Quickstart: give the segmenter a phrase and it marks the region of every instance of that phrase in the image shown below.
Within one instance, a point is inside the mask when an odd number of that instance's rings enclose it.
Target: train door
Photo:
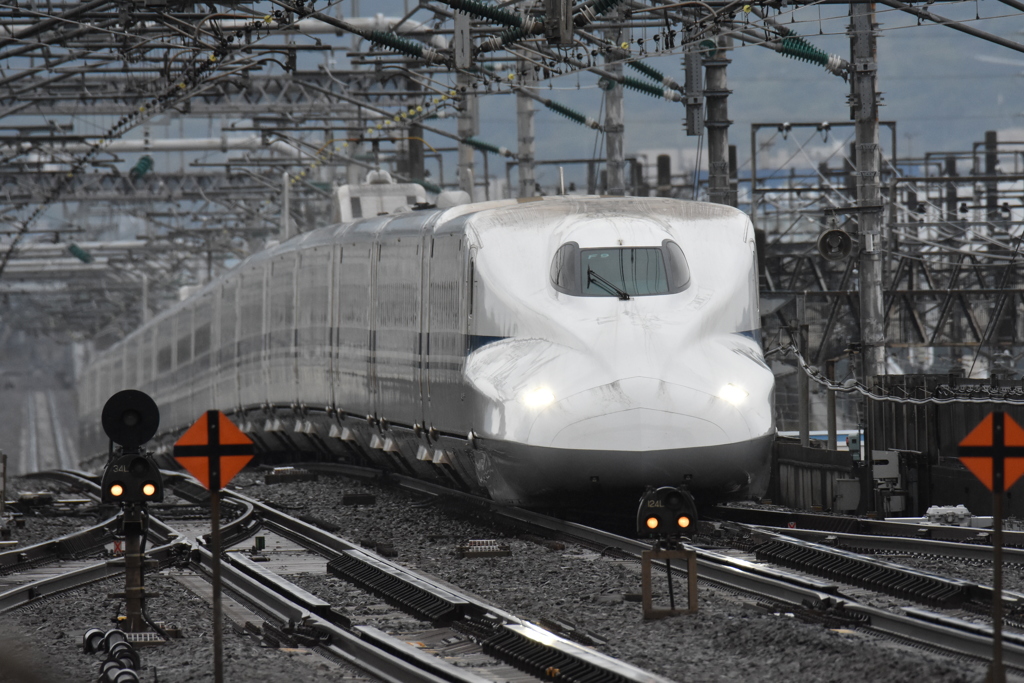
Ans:
[[[463,434],[468,430],[468,422],[462,398],[462,376],[464,367],[466,344],[463,301],[465,289],[467,254],[464,234],[447,232],[434,235],[429,268],[428,307],[426,364],[427,368],[427,424],[443,432]]]
[[[268,403],[278,406],[291,406],[297,401],[295,331],[295,278],[296,254],[286,253],[275,258],[271,264],[269,276],[269,290],[266,298],[269,305],[266,356]]]
[[[154,385],[155,344],[156,330],[151,326],[144,330],[141,336],[139,386],[141,390],[153,396],[157,395]]]
[[[299,268],[296,276],[297,286],[296,326],[297,348],[296,358],[297,376],[296,380],[300,395],[295,398],[305,404],[322,408],[330,404],[332,400],[330,389],[330,276],[332,250],[329,245],[304,249],[299,255]]]
[[[192,379],[192,389],[191,411],[196,419],[205,411],[217,408],[214,399],[215,377],[211,363],[212,353],[212,331],[214,293],[207,292],[200,299],[194,310],[193,319],[193,333],[192,344],[193,368],[189,375]]]
[[[377,323],[378,317],[377,313],[379,300],[378,281],[379,263],[381,256],[380,243],[375,239],[370,250],[368,307],[366,320],[367,326],[367,346],[366,388],[368,401],[368,415],[380,416],[379,407],[377,376],[378,372]]]
[[[417,382],[418,392],[418,420],[421,425],[428,425],[429,360],[430,326],[430,274],[431,262],[434,246],[434,238],[432,230],[428,229],[423,232],[421,250],[421,273],[419,290],[421,294],[420,299],[420,313],[419,356],[417,364],[418,372]]]
[[[380,236],[377,246],[376,277],[374,316],[374,368],[375,408],[379,416],[399,424],[412,425],[421,419],[419,404],[420,310],[422,255],[422,237],[419,231],[411,232],[422,224],[422,219],[418,216],[405,219],[397,219]],[[409,231],[402,230],[405,220],[412,221]]]
[[[265,390],[266,382],[263,372],[264,264],[251,265],[242,275],[237,292],[238,304],[238,348],[237,357],[239,406],[244,407],[259,406],[266,402]]]
[[[372,308],[372,266],[377,248],[370,237],[343,241],[338,251],[337,261],[335,330],[334,335],[334,357],[332,383],[336,408],[363,416],[373,412],[369,378],[372,367],[372,332],[369,312]]]
[[[215,341],[216,347],[213,352],[215,361],[216,373],[214,393],[214,403],[216,408],[225,411],[232,411],[240,407],[238,393],[237,340],[238,317],[237,302],[237,295],[239,287],[239,278],[233,276],[221,287],[217,311],[215,328],[218,333]]]
[[[154,394],[163,397],[165,411],[169,411],[171,394],[170,374],[173,366],[173,353],[174,333],[173,318],[168,317],[157,323],[157,333],[154,341],[156,357],[154,382],[156,390]],[[168,420],[167,424],[173,424]]]
[[[176,336],[175,351],[175,363],[173,373],[173,394],[174,398],[172,412],[175,417],[175,424],[188,424],[196,418],[192,415],[192,398],[193,386],[191,370],[193,359],[193,308],[185,308],[175,315]]]

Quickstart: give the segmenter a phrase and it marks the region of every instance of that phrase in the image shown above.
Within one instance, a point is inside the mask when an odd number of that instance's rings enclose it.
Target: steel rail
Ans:
[[[944,617],[940,620],[922,618],[923,611],[914,607],[905,608],[905,614],[897,614],[860,604],[853,600],[838,597],[827,585],[817,585],[827,590],[815,590],[803,576],[797,584],[790,584],[792,577],[773,569],[763,568],[756,574],[754,564],[694,548],[698,553],[698,573],[701,578],[731,589],[768,597],[774,600],[800,607],[809,606],[862,622],[861,628],[937,648],[956,654],[987,660],[991,657],[993,639],[975,624],[952,617]],[[649,547],[643,543],[577,524],[550,518],[526,510],[500,505],[492,501],[400,475],[392,475],[389,479],[405,489],[437,497],[446,497],[473,505],[514,525],[525,525],[575,538],[593,546],[616,550],[633,555]],[[1004,639],[1003,654],[1005,666],[1024,672],[1024,645]],[[331,466],[309,464],[302,467],[313,470],[332,471]],[[683,573],[674,567],[673,572]]]
[[[99,501],[101,495],[98,475],[94,475],[90,473],[71,469],[66,470],[46,470],[39,472],[22,475],[26,478],[47,479],[59,481],[84,488],[87,494]]]
[[[387,681],[406,682],[441,683],[445,681],[459,681],[477,683],[483,680],[455,667],[444,660],[431,657],[430,662],[418,657],[415,662],[393,653],[407,650],[400,641],[384,634],[375,640],[364,639],[357,633],[353,633],[314,613],[301,603],[305,599],[294,585],[282,580],[271,586],[244,572],[231,563],[221,563],[221,577],[224,587],[280,622],[299,624],[322,633],[327,641],[318,646],[330,656],[335,657],[351,666]],[[206,548],[198,547],[192,551],[192,564],[208,575],[212,574],[212,555]],[[387,649],[376,643],[386,639],[393,641]]]
[[[874,551],[903,551],[918,554],[957,558],[966,560],[992,562],[993,550],[990,545],[901,536],[886,536],[823,531],[807,529],[777,529],[777,533],[820,543],[834,540],[840,547]],[[1024,550],[1013,547],[1007,547],[1002,550],[1004,563],[1017,564],[1024,564]],[[775,527],[754,527],[762,529]]]
[[[757,509],[717,505],[714,509],[715,518],[748,524],[786,528],[791,524],[800,529],[883,536],[912,537],[951,541],[980,542],[987,543],[990,529],[929,524],[922,519],[918,524],[902,521],[876,520],[870,519],[802,512]],[[1024,531],[1004,531],[1004,545],[1024,548]]]
[[[20,548],[16,548],[5,552],[0,552],[0,574],[69,557],[73,558],[95,552],[115,536],[115,530],[120,524],[120,516],[117,515],[91,527],[51,540]]]
[[[756,540],[764,541],[752,550],[759,557],[773,563],[798,567],[802,570],[836,577],[838,581],[867,587],[876,591],[923,603],[950,606],[972,601],[983,605],[992,604],[993,588],[964,580],[952,579],[931,573],[912,569],[894,563],[816,542],[746,525],[739,525],[752,534]],[[1024,603],[1024,594],[1003,590],[1002,597],[1006,610],[1019,610]]]
[[[259,511],[266,526],[310,549],[330,558],[343,554],[379,569],[390,577],[441,600],[465,606],[468,615],[482,620],[488,614],[501,620],[500,629],[530,640],[553,654],[576,659],[613,676],[609,679],[650,683],[668,683],[666,679],[571,641],[450,586],[443,586],[373,553],[368,552],[349,541],[273,508],[236,491],[226,490],[225,498],[250,505]],[[267,587],[287,582],[275,575],[271,575],[256,564],[237,558],[232,560],[233,565]],[[297,599],[311,613],[325,609],[325,603],[308,594]],[[381,637],[375,629],[367,630],[363,628],[360,632],[363,638]],[[379,474],[374,470],[359,467],[358,473],[362,476]]]
[[[265,526],[289,538],[327,558],[331,558],[343,553],[352,553],[371,558],[375,564],[384,565],[389,573],[409,583],[429,591],[444,599],[457,600],[476,605],[480,614],[490,612],[511,620],[519,621],[513,615],[447,587],[442,588],[421,579],[404,568],[372,553],[367,552],[354,543],[266,505],[243,494],[233,491],[225,491],[225,499],[232,499],[253,506],[262,517]]]
[[[18,586],[0,594],[0,613],[24,606],[36,600],[72,590],[116,576],[124,572],[124,558],[119,558],[96,563],[79,569]],[[178,540],[146,551],[146,556],[164,563],[174,558],[179,548],[187,545]]]

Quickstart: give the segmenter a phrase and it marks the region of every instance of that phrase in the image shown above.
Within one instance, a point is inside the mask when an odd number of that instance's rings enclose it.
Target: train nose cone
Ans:
[[[595,449],[621,451],[648,451],[700,446],[724,443],[728,440],[725,431],[715,424],[707,420],[677,413],[641,408],[624,410],[578,421],[560,430],[552,441],[552,446],[558,448]]]
[[[530,432],[530,441],[560,448],[618,451],[650,451],[685,447],[690,448],[736,442],[748,434],[749,430],[741,414],[733,405],[706,392],[646,377],[634,377],[585,390],[555,403],[538,416]]]

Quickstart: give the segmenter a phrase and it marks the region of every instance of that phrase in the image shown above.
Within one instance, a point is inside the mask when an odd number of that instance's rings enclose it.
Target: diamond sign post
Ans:
[[[1024,473],[1024,430],[1013,418],[1001,411],[994,411],[987,416],[959,443],[958,453],[960,461],[993,493],[993,599],[992,608],[993,630],[993,656],[988,679],[993,683],[1005,683],[1005,671],[1002,664],[1002,528],[1004,494]]]
[[[220,490],[249,463],[254,453],[253,442],[219,411],[211,410],[202,415],[174,444],[174,458],[210,491],[211,501],[211,548],[213,573],[214,661],[215,683],[223,683],[223,673],[220,557],[221,553],[220,522]]]

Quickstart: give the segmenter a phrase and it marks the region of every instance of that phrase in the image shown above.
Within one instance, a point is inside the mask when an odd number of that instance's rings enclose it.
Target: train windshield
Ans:
[[[565,243],[556,253],[551,266],[551,280],[556,290],[575,296],[610,296],[625,299],[635,296],[662,295],[683,291],[688,286],[690,278],[688,266],[682,250],[675,242],[666,239],[660,247],[620,247],[581,250],[576,242]]]

